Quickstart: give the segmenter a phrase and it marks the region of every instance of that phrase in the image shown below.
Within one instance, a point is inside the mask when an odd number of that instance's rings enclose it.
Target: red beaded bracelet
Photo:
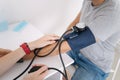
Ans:
[[[21,45],[20,46],[24,51],[26,54],[26,55],[30,54],[31,51],[28,45],[26,44],[28,43],[24,43]]]

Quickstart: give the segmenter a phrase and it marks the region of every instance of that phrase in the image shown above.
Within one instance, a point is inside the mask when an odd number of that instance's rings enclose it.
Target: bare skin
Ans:
[[[92,0],[93,7],[94,6],[98,6],[102,4],[102,2],[103,4],[105,0]]]

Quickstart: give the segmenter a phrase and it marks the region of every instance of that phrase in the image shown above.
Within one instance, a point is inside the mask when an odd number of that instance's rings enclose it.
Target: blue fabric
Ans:
[[[93,34],[89,28],[87,27],[85,27],[85,30],[80,32],[73,32],[68,34],[64,36],[64,38],[68,43],[71,48],[74,52],[79,52],[79,50],[94,43],[96,42],[95,39],[94,35]]]
[[[77,65],[78,67],[75,72],[74,75],[73,75],[71,80],[105,80],[107,77],[108,75],[109,74],[104,72],[93,63],[83,55],[80,53],[76,53],[72,51],[70,51],[69,50],[68,55],[75,60],[75,63],[72,65]]]

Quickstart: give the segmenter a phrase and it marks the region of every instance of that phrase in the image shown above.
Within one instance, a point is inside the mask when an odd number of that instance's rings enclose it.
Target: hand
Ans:
[[[29,74],[26,76],[25,76],[23,80],[43,80],[47,74],[48,70],[47,72],[48,69],[47,66],[41,65],[34,65],[37,66],[42,66],[40,69],[34,72]]]
[[[35,50],[33,49],[38,48],[44,47],[48,45],[52,44],[56,42],[55,40],[59,39],[59,37],[53,34],[49,35],[46,35],[37,40],[34,41],[29,43],[28,44],[31,50]]]
[[[0,57],[1,57],[11,52],[12,51],[8,49],[4,49],[0,48]]]

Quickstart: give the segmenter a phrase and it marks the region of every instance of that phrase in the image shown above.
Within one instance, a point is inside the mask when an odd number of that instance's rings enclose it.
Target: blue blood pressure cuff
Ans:
[[[74,52],[79,52],[80,50],[81,49],[90,45],[96,42],[95,38],[93,34],[89,28],[90,27],[85,27],[84,30],[76,32],[74,31],[65,35],[64,38],[68,43],[71,48]]]

